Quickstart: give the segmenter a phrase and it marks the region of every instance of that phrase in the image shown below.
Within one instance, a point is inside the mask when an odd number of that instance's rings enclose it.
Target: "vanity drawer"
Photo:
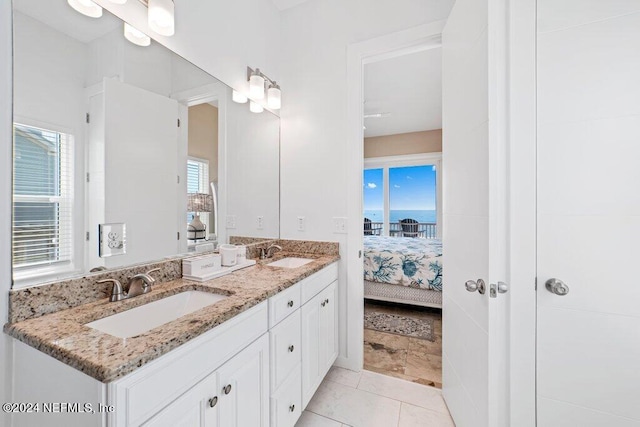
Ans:
[[[300,283],[299,283],[277,294],[269,299],[269,326],[272,328],[288,316],[293,313],[301,306],[300,287]]]
[[[335,262],[300,282],[302,303],[303,305],[308,301],[333,282],[338,279],[338,263]]]
[[[269,332],[270,336],[271,379],[271,388],[272,392],[278,389],[296,366],[300,366],[301,358],[301,317],[300,310],[296,310],[295,313],[288,317]]]
[[[298,364],[295,370],[283,384],[281,388],[277,392],[272,395],[271,402],[271,426],[278,427],[294,427],[301,414],[302,409],[301,394],[301,368]]]

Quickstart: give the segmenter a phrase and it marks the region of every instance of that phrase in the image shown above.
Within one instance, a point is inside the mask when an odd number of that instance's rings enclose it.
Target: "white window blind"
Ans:
[[[53,264],[69,263],[73,258],[73,139],[71,135],[14,123],[13,213],[12,234],[12,259],[14,268],[18,270],[49,266]]]
[[[193,158],[189,158],[187,164],[187,193],[203,193],[208,194],[210,193],[209,186],[209,165],[207,160]],[[207,226],[207,230],[209,230],[209,214],[201,214],[200,217],[201,221]],[[193,220],[195,213],[193,212],[187,212],[187,223],[189,223]]]

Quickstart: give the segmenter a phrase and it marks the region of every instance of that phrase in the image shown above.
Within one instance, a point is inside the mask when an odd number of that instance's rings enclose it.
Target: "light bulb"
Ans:
[[[148,0],[148,25],[156,33],[166,36],[170,36],[174,35],[175,31],[174,4],[173,0]]]
[[[252,101],[250,103],[250,111],[254,113],[260,113],[264,111],[264,109],[262,105],[256,102]]]
[[[269,108],[274,109],[281,109],[281,91],[279,86],[275,82],[269,86],[267,93],[267,104]]]
[[[125,4],[127,0],[110,0],[111,3],[118,4]]]
[[[250,86],[249,93],[249,97],[256,100],[260,100],[264,99],[265,95],[264,90],[265,79],[260,75],[259,69],[256,69],[251,75],[249,80]]]
[[[68,4],[75,10],[80,13],[89,17],[98,18],[102,16],[103,10],[99,5],[90,0],[67,0]]]
[[[247,102],[248,100],[248,98],[243,94],[235,90],[233,90],[232,97],[233,101],[237,103],[243,104]]]
[[[149,46],[151,42],[150,37],[138,30],[134,27],[125,22],[124,25],[124,35],[126,39],[130,41],[130,42],[139,46]]]

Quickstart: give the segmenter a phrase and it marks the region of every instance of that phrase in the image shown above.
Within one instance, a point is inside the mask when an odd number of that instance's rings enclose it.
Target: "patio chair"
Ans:
[[[399,221],[401,226],[402,232],[402,237],[410,237],[414,238],[418,237],[421,233],[419,230],[419,223],[415,219],[407,218]]]
[[[374,229],[372,226],[372,221],[368,218],[364,218],[364,235],[379,235],[380,233],[380,229]]]

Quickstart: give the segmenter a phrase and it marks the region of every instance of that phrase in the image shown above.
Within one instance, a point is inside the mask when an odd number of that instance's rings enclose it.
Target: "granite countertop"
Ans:
[[[254,306],[316,272],[339,259],[339,255],[321,255],[304,253],[282,252],[265,262],[260,261],[254,266],[236,271],[228,275],[205,282],[199,282],[183,279],[179,279],[155,285],[152,292],[127,300],[112,303],[107,298],[94,302],[35,318],[5,325],[5,333],[104,383],[111,382],[132,372],[139,367],[159,357]],[[199,290],[228,295],[226,299],[170,322],[138,336],[121,339],[88,327],[84,324],[187,290]],[[310,263],[294,269],[272,267],[265,264],[287,256],[295,256],[315,259]]]

